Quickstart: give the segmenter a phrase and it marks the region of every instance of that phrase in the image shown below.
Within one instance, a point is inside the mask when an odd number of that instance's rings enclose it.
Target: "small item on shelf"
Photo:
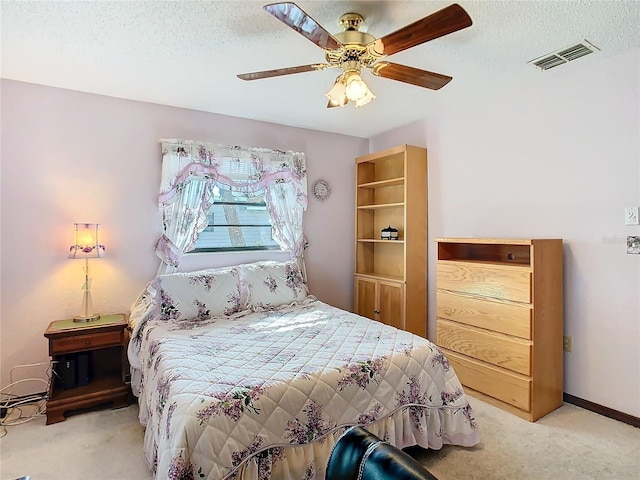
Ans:
[[[398,240],[398,230],[394,228],[389,225],[389,226],[381,230],[381,239],[384,240]]]

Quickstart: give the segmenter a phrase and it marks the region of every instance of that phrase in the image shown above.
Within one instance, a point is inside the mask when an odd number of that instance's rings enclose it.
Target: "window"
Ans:
[[[271,223],[264,199],[264,190],[256,193],[236,192],[213,186],[213,198],[214,202],[207,214],[208,225],[198,239],[192,252],[244,251],[261,250],[280,250],[278,243],[274,240]]]
[[[288,252],[292,259],[301,256],[306,243],[302,226],[303,215],[307,205],[307,187],[305,153],[171,139],[161,140],[163,159],[159,203],[162,214],[162,234],[155,246],[155,253],[162,261],[157,274],[174,272],[178,267],[184,254],[188,252],[254,250]],[[257,193],[261,190],[265,192],[263,197]]]

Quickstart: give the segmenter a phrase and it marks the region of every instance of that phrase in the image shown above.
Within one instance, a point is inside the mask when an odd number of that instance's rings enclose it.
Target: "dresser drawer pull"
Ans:
[[[85,345],[91,345],[91,341],[90,340],[86,340],[85,343]]]

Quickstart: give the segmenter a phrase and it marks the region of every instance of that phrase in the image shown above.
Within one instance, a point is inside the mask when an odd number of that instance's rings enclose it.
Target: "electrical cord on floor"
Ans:
[[[6,427],[18,425],[29,421],[46,413],[46,405],[52,377],[52,366],[51,362],[42,362],[37,364],[21,365],[14,367],[10,370],[10,383],[4,387],[0,389],[0,410],[2,414],[0,418],[0,438],[6,436],[7,432]],[[29,378],[13,381],[13,373],[15,369],[20,368],[38,367],[44,365],[49,365],[46,371],[47,379],[35,378]],[[28,382],[39,382],[45,384],[45,389],[43,392],[21,396],[17,395],[11,392],[16,386]],[[35,404],[35,406],[30,413],[26,414],[23,412],[24,406]]]
[[[38,400],[34,400],[33,398],[24,399],[20,404],[15,404],[10,407],[6,416],[0,422],[0,426],[3,430],[0,434],[0,438],[4,437],[7,433],[6,427],[19,425],[27,422],[46,413],[46,402],[48,398],[48,394]],[[26,415],[21,406],[29,404],[33,404],[36,403],[35,409],[30,413]]]

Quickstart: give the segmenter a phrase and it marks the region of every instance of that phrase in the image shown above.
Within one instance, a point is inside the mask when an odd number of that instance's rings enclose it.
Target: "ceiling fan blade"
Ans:
[[[472,25],[472,20],[464,9],[457,4],[453,4],[430,15],[378,39],[372,43],[375,52],[382,56],[387,56],[440,37],[468,27]]]
[[[290,2],[281,2],[267,5],[263,8],[281,21],[323,49],[328,50],[337,50],[343,46],[336,38],[321,26],[294,3]]]
[[[264,71],[242,74],[238,74],[237,77],[243,80],[253,80],[273,77],[306,72],[313,71],[323,70],[331,66],[327,64],[311,64],[300,66],[276,69]]]
[[[388,62],[377,62],[372,69],[372,73],[378,76],[399,81],[434,90],[438,90],[452,80],[452,77],[407,66]]]

